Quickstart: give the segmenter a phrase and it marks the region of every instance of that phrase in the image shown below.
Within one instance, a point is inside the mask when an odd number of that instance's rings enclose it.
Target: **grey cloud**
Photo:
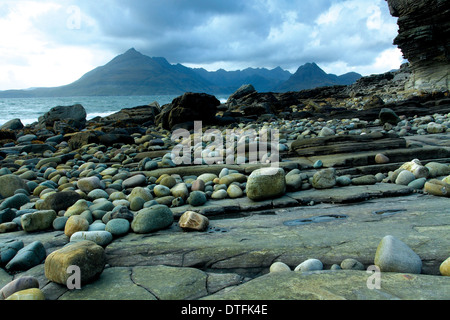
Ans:
[[[394,35],[383,30],[371,29],[367,28],[368,9],[375,4],[381,9],[381,19],[392,22],[387,5],[384,0],[339,0],[230,0],[226,1],[202,0],[149,0],[133,0],[129,1],[113,0],[81,0],[72,2],[68,0],[67,5],[74,4],[78,6],[86,18],[92,19],[93,24],[85,23],[77,33],[64,27],[67,14],[62,7],[58,18],[41,21],[42,28],[52,33],[55,42],[75,43],[81,45],[94,45],[107,47],[118,54],[132,47],[150,56],[164,56],[172,63],[197,64],[208,64],[220,61],[254,67],[280,67],[293,69],[307,62],[330,63],[337,61],[344,61],[353,66],[370,64],[382,50],[393,47],[392,42]],[[318,23],[319,16],[327,12],[333,4],[346,4],[341,11],[336,22],[328,25]]]

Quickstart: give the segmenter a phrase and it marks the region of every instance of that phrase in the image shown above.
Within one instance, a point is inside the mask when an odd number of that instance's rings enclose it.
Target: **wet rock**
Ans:
[[[88,193],[95,189],[104,189],[105,187],[104,182],[100,180],[97,176],[93,176],[91,177],[83,178],[78,180],[77,183],[77,187],[81,190],[86,193]]]
[[[38,288],[30,288],[32,289],[27,289],[16,292],[7,298],[6,300],[45,300],[45,296],[43,292]]]
[[[336,184],[336,172],[334,168],[326,168],[328,169],[323,169],[317,172],[313,175],[312,184],[312,186],[316,189],[326,189],[334,187]]]
[[[416,178],[420,178],[425,177],[426,179],[429,175],[429,169],[421,164],[420,160],[416,159],[414,159],[410,161],[403,164],[399,169],[400,170],[404,169],[409,171],[413,173]]]
[[[185,183],[178,183],[170,190],[171,194],[176,198],[181,198],[184,200],[188,199],[189,193],[188,189]]]
[[[29,197],[25,194],[19,193],[7,198],[2,202],[0,206],[0,210],[2,210],[8,208],[18,209],[22,206],[26,204],[30,201]]]
[[[0,243],[0,266],[5,266],[17,253],[20,250],[24,247],[24,244],[22,240],[11,240],[13,241],[9,241]]]
[[[2,186],[0,189],[0,194],[3,198],[7,198],[13,196],[16,190],[20,189],[24,189],[28,191],[29,191],[29,189],[27,185],[22,179],[15,175],[11,174],[8,174],[0,176],[0,185]]]
[[[57,192],[52,194],[45,198],[44,202],[40,205],[39,210],[53,210],[57,212],[62,211],[60,210],[65,210],[76,203],[81,197],[77,192],[73,191],[66,191],[62,192]]]
[[[215,191],[214,191],[211,196],[212,199],[218,200],[227,198],[228,195],[226,190],[222,189],[220,189]]]
[[[401,121],[401,120],[399,117],[392,109],[388,108],[382,108],[379,114],[379,118],[383,124],[388,123],[395,125]]]
[[[340,267],[344,270],[365,270],[364,265],[360,262],[358,260],[351,258],[349,258],[342,261]]]
[[[231,173],[229,174],[224,176],[220,178],[219,179],[219,184],[224,184],[228,186],[234,182],[243,183],[247,181],[247,177],[243,174],[239,173]]]
[[[256,170],[252,172],[248,178],[246,189],[246,193],[248,198],[254,201],[258,201],[272,198],[276,198],[281,196],[285,194],[286,188],[286,183],[284,170],[280,168],[262,168]]]
[[[396,184],[403,185],[407,185],[416,179],[415,175],[411,172],[407,170],[402,170],[398,175],[395,181]]]
[[[0,291],[0,299],[2,300],[6,299],[13,294],[19,291],[20,291],[33,288],[39,288],[39,283],[38,279],[32,276],[24,276],[19,278],[12,281],[3,287]]]
[[[185,93],[185,94],[174,99],[171,104],[166,105],[158,115],[155,120],[156,124],[167,130],[170,130],[178,124],[187,122],[202,121],[203,125],[214,123],[218,105],[219,106],[221,102],[213,96],[202,93]]]
[[[311,271],[321,270],[323,269],[323,265],[321,261],[317,259],[307,259],[296,267],[294,270],[294,271],[298,271],[302,272]]]
[[[162,197],[169,196],[171,193],[169,188],[165,186],[161,185],[158,185],[154,187],[153,191],[156,197]]]
[[[20,119],[13,119],[6,122],[2,125],[0,126],[0,130],[21,130],[24,126]]]
[[[11,222],[16,216],[16,214],[13,209],[9,208],[7,208],[0,211],[0,223]]]
[[[204,191],[205,187],[205,181],[201,179],[197,179],[192,183],[191,190],[194,191]]]
[[[380,153],[375,156],[375,162],[378,164],[385,164],[390,162],[390,159],[385,155]]]
[[[441,176],[446,176],[450,174],[450,166],[447,164],[435,162],[430,162],[426,164],[425,167],[427,167],[429,171],[429,177],[432,178],[438,177]]]
[[[291,270],[289,266],[282,262],[275,262],[270,266],[269,271],[270,273],[283,272],[290,272]]]
[[[420,258],[413,250],[400,240],[390,235],[388,235],[382,239],[377,248],[374,261],[374,264],[378,266],[382,272],[398,272],[420,274],[422,267],[422,262]]]
[[[148,208],[141,209],[136,215],[131,223],[132,230],[136,233],[148,233],[152,232],[169,227],[172,223],[174,219],[171,210],[167,206],[163,205],[155,205]]]
[[[72,206],[68,207],[64,214],[65,217],[69,217],[75,215],[79,215],[83,212],[87,210],[89,210],[89,206],[88,202],[84,199],[80,199],[76,201]]]
[[[89,227],[89,222],[84,218],[78,215],[72,215],[74,216],[70,216],[65,225],[64,232],[66,236],[70,238],[75,232],[82,231],[87,231]]]
[[[16,222],[5,222],[0,224],[0,233],[4,233],[17,231],[19,226]]]
[[[201,180],[205,183],[210,182],[208,181],[213,181],[215,179],[219,177],[215,174],[211,173],[204,173],[200,175],[199,175],[197,179],[197,180]]]
[[[132,191],[128,196],[127,199],[131,202],[134,198],[138,197],[142,199],[146,202],[152,200],[153,198],[153,197],[150,190],[148,188],[142,187],[134,187]]]
[[[38,125],[42,128],[48,127],[53,127],[56,122],[61,121],[70,122],[71,120],[76,122],[78,124],[78,128],[80,129],[84,128],[86,121],[86,111],[82,105],[78,104],[71,106],[58,106],[53,108],[38,119]]]
[[[140,174],[137,174],[137,175],[130,177],[123,181],[122,186],[124,189],[131,188],[132,188],[145,185],[147,181],[147,179],[144,175]]]
[[[103,247],[107,245],[113,240],[113,236],[112,235],[109,231],[104,231],[101,230],[97,231],[79,231],[72,234],[70,238],[70,242],[73,242],[83,240],[88,240],[93,242]]]
[[[251,300],[281,300],[285,299],[294,300],[382,300],[390,299],[397,300],[446,300],[448,284],[440,277],[425,275],[407,275],[395,273],[382,273],[381,289],[369,289],[366,285],[369,275],[366,271],[350,270],[343,270],[335,271],[323,270],[312,272],[284,272],[268,274],[249,281],[231,290],[227,290],[202,298],[202,300],[220,300],[224,301]],[[362,283],[362,286],[355,286],[355,283]]]
[[[450,184],[448,184],[442,181],[436,179],[432,179],[428,181],[427,181],[424,186],[424,191],[430,194],[437,196],[450,197]]]
[[[41,241],[34,241],[28,245],[18,251],[18,252],[9,262],[6,266],[5,269],[11,272],[16,271],[25,271],[41,263],[45,259],[46,255],[46,251]]]
[[[80,268],[81,284],[85,284],[90,282],[98,276],[104,269],[106,262],[105,250],[100,246],[91,241],[84,240],[70,244],[69,244],[58,250],[56,250],[49,254],[45,261],[44,269],[46,278],[51,281],[66,286],[68,280],[72,275],[73,270],[67,269],[71,266],[76,266]]]
[[[57,216],[56,212],[53,210],[42,210],[34,212],[30,213],[27,213],[21,216],[21,225],[24,231],[29,232],[33,232],[45,230],[52,228],[53,222]]]
[[[177,183],[175,178],[171,176],[165,176],[160,182],[160,184],[169,188],[169,189],[175,186],[176,184]]]
[[[130,229],[130,222],[126,219],[121,218],[117,218],[109,221],[106,225],[105,230],[110,232],[113,236],[117,237],[122,236],[128,233]]]
[[[191,192],[187,200],[188,203],[193,206],[201,206],[206,203],[207,199],[205,193],[201,191],[195,191]]]
[[[235,184],[231,184],[227,189],[227,194],[231,199],[238,198],[242,197],[243,196],[243,192],[241,188],[237,185]]]
[[[64,230],[66,222],[67,222],[68,218],[69,217],[62,216],[64,217],[56,217],[53,221],[52,225],[55,230]]]
[[[421,178],[411,181],[408,185],[408,186],[416,190],[421,190],[423,189],[426,182],[426,178]]]
[[[373,175],[363,175],[365,176],[358,177],[351,179],[352,184],[355,185],[372,185],[376,183],[377,183],[377,178]]]
[[[426,129],[428,133],[433,134],[442,133],[446,131],[447,129],[447,127],[445,125],[436,123],[435,122],[431,122],[427,124],[427,129]]]
[[[192,211],[186,211],[180,218],[178,223],[181,228],[185,230],[189,230],[204,231],[209,225],[209,219],[206,217],[202,215]]]
[[[441,275],[446,276],[450,276],[450,257],[449,257],[441,264],[439,270]]]

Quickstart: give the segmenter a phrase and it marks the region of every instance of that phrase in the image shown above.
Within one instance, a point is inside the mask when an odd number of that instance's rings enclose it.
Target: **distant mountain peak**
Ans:
[[[130,48],[130,49],[126,51],[126,52],[121,55],[124,56],[134,56],[141,55],[139,56],[143,55],[143,54],[139,52],[134,48]]]
[[[354,82],[362,76],[356,73],[349,73],[341,76],[337,76],[333,74],[328,74],[314,62],[309,62],[299,67],[295,73],[286,81],[277,87],[276,91],[286,92],[289,91],[298,91],[306,89],[311,89],[317,87],[340,85],[348,85]]]
[[[186,92],[204,92],[212,94],[231,94],[244,84],[252,84],[258,92],[275,92],[296,91],[321,86],[340,84],[351,84],[342,82],[354,82],[359,75],[354,73],[350,73],[342,76],[330,75],[326,73],[314,62],[303,65],[293,74],[279,67],[270,70],[266,68],[248,68],[243,70],[229,71],[222,69],[215,71],[208,71],[202,68],[196,69],[189,68],[181,64],[171,64],[163,57],[150,57],[141,53],[134,48],[130,48],[125,52],[115,57],[104,66],[100,66],[86,73],[79,79],[68,85],[51,88],[39,88],[27,90],[9,90],[0,92],[0,97],[53,97],[76,96],[144,95],[167,94],[182,94]]]

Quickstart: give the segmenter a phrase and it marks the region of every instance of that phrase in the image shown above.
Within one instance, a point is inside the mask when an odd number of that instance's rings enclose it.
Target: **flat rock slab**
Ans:
[[[367,283],[371,274],[364,271],[345,270],[329,271],[293,272],[272,273],[252,280],[228,291],[208,296],[206,300],[399,300],[448,300],[450,296],[450,277],[394,273],[381,273],[380,289],[369,289]]]
[[[401,138],[394,134],[384,134],[380,132],[375,132],[364,135],[337,135],[326,137],[319,137],[307,139],[300,139],[295,141],[291,144],[291,148],[297,155],[307,157],[317,155],[324,155],[336,153],[352,153],[356,150],[364,151],[368,151],[386,149],[406,148],[406,143],[405,139]]]
[[[253,201],[245,197],[234,199],[214,200],[210,200],[202,206],[196,207],[189,205],[171,208],[175,217],[180,217],[185,211],[194,211],[209,216],[238,213],[236,212],[246,213],[244,212],[289,207],[303,205],[312,203],[344,203],[359,202],[374,198],[393,197],[407,195],[413,193],[413,189],[409,187],[394,184],[384,183],[378,183],[374,185],[338,187],[323,190],[313,189],[286,193],[283,197],[261,201]]]
[[[361,150],[357,148],[353,150],[358,150],[351,153],[342,153],[319,155],[310,156],[306,158],[313,163],[320,159],[323,163],[324,167],[347,168],[351,168],[365,166],[375,165],[375,158],[376,154],[381,153],[387,156],[390,160],[389,164],[378,166],[381,168],[398,163],[400,165],[413,159],[418,159],[422,161],[434,161],[435,159],[450,158],[450,148],[443,146],[424,144],[424,147],[412,148],[405,148],[391,149],[385,148],[374,151],[358,151]],[[291,158],[292,161],[298,162],[298,158]],[[382,170],[377,172],[383,172]]]
[[[241,284],[243,278],[235,274],[210,274],[194,268],[179,268],[160,265],[158,266],[139,266],[131,268],[123,267],[108,268],[103,271],[98,280],[82,287],[81,290],[66,290],[57,300],[195,300],[216,293],[224,288]],[[44,288],[43,291],[49,291]]]
[[[174,223],[170,228],[146,235],[129,234],[116,240],[106,248],[107,262],[112,266],[165,265],[181,267],[194,267],[206,270],[226,270],[230,272],[260,272],[268,269],[273,262],[281,261],[293,268],[308,258],[316,258],[322,261],[326,268],[334,264],[340,264],[345,258],[355,258],[367,267],[373,263],[377,246],[384,236],[392,235],[404,242],[419,255],[423,262],[422,274],[439,274],[439,266],[448,256],[448,236],[450,229],[450,217],[448,213],[448,198],[415,194],[402,197],[375,199],[357,204],[325,204],[308,207],[300,207],[268,210],[251,215],[231,217],[227,219],[211,219],[209,229],[205,232],[184,232]]]

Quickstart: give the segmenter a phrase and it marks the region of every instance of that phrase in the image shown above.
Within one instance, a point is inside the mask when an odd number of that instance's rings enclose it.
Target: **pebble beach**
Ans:
[[[53,127],[40,128],[35,124],[15,129],[12,122],[1,127],[0,209],[1,299],[69,300],[88,299],[180,300],[191,299],[279,299],[276,295],[257,289],[261,286],[289,283],[300,277],[313,286],[331,275],[337,288],[345,288],[358,278],[368,279],[367,268],[374,267],[396,289],[388,293],[393,297],[435,299],[449,298],[448,215],[448,197],[450,193],[450,113],[423,115],[398,115],[392,110],[383,109],[374,120],[362,120],[356,117],[335,119],[312,118],[286,119],[266,115],[255,120],[227,125],[205,125],[202,131],[213,130],[224,135],[233,131],[276,132],[266,153],[258,155],[257,162],[250,162],[250,146],[264,143],[259,138],[237,137],[231,154],[206,138],[199,144],[186,144],[191,163],[177,163],[173,149],[184,142],[172,136],[172,132],[154,124],[141,124],[133,132],[125,127],[112,132],[105,129],[112,124],[99,117],[88,121],[82,130],[74,130],[74,122],[53,121]],[[395,274],[409,274],[420,282],[431,279],[435,290],[407,291]],[[309,294],[318,299],[356,298],[337,291],[327,297],[310,287],[300,287],[286,295],[293,300]],[[361,211],[371,203],[370,218],[353,217],[354,208],[341,215],[342,208],[353,203],[362,204]],[[406,221],[423,229],[412,232],[394,230]],[[365,231],[368,219],[384,225],[379,229]],[[374,299],[380,298],[367,286],[358,293]],[[438,225],[428,226],[431,213],[443,220]],[[423,240],[433,244],[434,251],[423,252]],[[271,153],[278,154],[277,166],[271,166]],[[356,240],[358,244],[344,250],[342,244]],[[95,142],[88,141],[94,131],[100,138]],[[120,283],[124,291],[115,289],[113,283]],[[352,240],[346,240],[346,232],[352,235]],[[394,204],[406,202],[405,208]],[[52,118],[51,111],[43,118]],[[232,161],[225,156],[236,155]],[[238,154],[239,147],[247,152]]]

